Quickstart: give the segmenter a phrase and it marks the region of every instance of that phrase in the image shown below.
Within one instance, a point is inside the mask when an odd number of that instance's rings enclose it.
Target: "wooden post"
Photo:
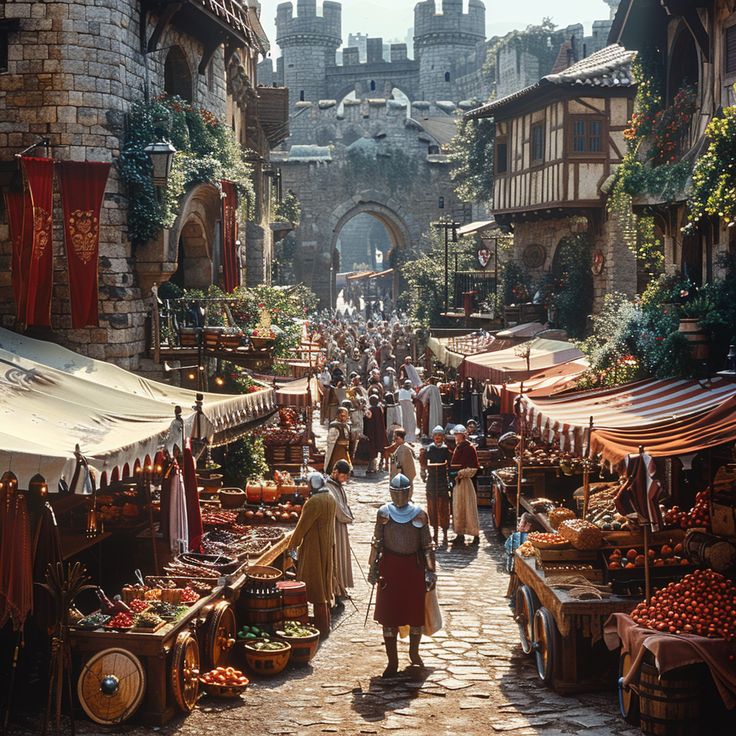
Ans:
[[[589,420],[588,439],[587,448],[584,448],[583,459],[583,488],[584,492],[583,499],[583,509],[582,518],[586,519],[588,511],[590,496],[590,456],[591,440],[593,425],[593,417],[591,416]]]
[[[650,568],[649,551],[650,541],[649,537],[650,525],[650,520],[645,517],[644,524],[644,563],[645,585],[645,600],[648,606],[650,604],[651,596],[651,583]],[[644,463],[644,447],[640,444],[639,449],[640,461]]]
[[[160,351],[161,345],[159,304],[157,284],[154,284],[151,290],[152,292],[152,325],[151,323],[152,333],[153,350],[154,352],[153,359],[156,364],[160,364]]]
[[[517,420],[519,428],[519,438],[517,458],[517,483],[516,506],[516,510],[517,530],[520,517],[521,499],[523,480],[523,472],[524,450],[525,445],[524,424],[522,419],[521,402],[523,395],[523,380],[520,386],[520,393],[516,403],[517,413]]]

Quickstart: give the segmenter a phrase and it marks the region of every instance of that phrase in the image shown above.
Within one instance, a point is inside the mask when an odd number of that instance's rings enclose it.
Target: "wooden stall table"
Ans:
[[[559,694],[567,694],[611,687],[615,681],[615,669],[617,661],[608,651],[603,640],[604,624],[611,615],[618,612],[629,613],[639,601],[633,598],[613,595],[604,599],[582,600],[572,596],[566,590],[550,587],[558,577],[546,578],[543,570],[537,568],[535,558],[526,558],[516,552],[512,584],[515,597],[515,615],[519,628],[522,648],[526,654],[534,654],[540,679]]]
[[[71,628],[69,636],[72,653],[77,694],[83,710],[93,720],[102,724],[121,723],[134,716],[138,722],[151,726],[163,726],[178,714],[191,712],[199,695],[198,672],[227,663],[237,632],[237,623],[232,603],[238,598],[247,578],[244,570],[220,581],[210,595],[202,597],[181,618],[152,632],[111,632],[100,629],[89,631]],[[283,566],[293,531],[288,531],[284,537],[249,564]]]

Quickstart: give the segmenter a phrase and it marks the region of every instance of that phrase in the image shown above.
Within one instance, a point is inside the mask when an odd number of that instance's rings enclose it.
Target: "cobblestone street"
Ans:
[[[302,670],[290,669],[274,680],[257,679],[242,700],[233,704],[204,698],[191,716],[158,732],[186,736],[210,733],[249,734],[379,734],[393,731],[403,734],[479,734],[498,733],[554,735],[584,733],[588,736],[640,733],[626,725],[619,715],[614,692],[563,698],[544,688],[538,681],[532,658],[524,657],[519,646],[517,629],[505,597],[509,576],[501,570],[501,546],[486,513],[480,514],[484,527],[480,548],[470,546],[458,550],[438,549],[439,596],[445,624],[444,630],[421,646],[426,669],[421,677],[413,678],[408,670],[390,681],[379,678],[386,664],[380,628],[370,617],[367,626],[363,626],[370,590],[356,566],[355,608],[348,602],[344,612],[334,623],[334,632],[322,645],[312,667]],[[351,534],[352,546],[365,571],[376,508],[388,498],[385,473],[376,480],[357,477],[348,486],[356,522]],[[400,642],[400,669],[408,666],[407,642]],[[101,733],[95,727],[84,723],[82,733]],[[423,504],[423,487],[420,482],[415,500]],[[133,734],[151,733],[149,729],[130,729]]]

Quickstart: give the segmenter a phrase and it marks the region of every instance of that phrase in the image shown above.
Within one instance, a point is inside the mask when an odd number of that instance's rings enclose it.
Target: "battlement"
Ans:
[[[292,45],[298,45],[308,38],[311,44],[321,40],[326,48],[332,48],[336,49],[342,44],[342,8],[341,3],[327,0],[323,4],[322,15],[318,15],[316,0],[297,0],[295,16],[293,2],[280,3],[277,7],[276,27],[277,31],[276,41],[282,48]]]
[[[469,0],[468,11],[463,13],[463,0],[423,0],[415,6],[414,14],[415,20],[414,26],[415,42],[419,45],[426,45],[434,43],[447,43],[443,36],[450,34],[456,39],[460,36],[467,37],[470,44],[485,39],[485,25],[486,9],[484,3],[480,0]]]

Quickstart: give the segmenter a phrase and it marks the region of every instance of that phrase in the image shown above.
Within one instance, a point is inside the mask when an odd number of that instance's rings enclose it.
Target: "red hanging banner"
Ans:
[[[30,195],[32,207],[32,237],[27,270],[23,270],[26,300],[24,314],[20,319],[28,326],[50,326],[51,301],[53,284],[53,249],[52,238],[53,224],[52,220],[53,206],[53,160],[49,158],[21,157],[22,167]]]
[[[110,163],[63,161],[57,164],[62,201],[65,247],[68,265],[72,327],[79,328],[98,325],[98,284],[99,226],[100,212],[110,168]]]
[[[237,238],[237,191],[233,182],[222,179],[221,183],[223,195],[222,202],[222,250],[224,287],[226,292],[230,293],[240,286],[240,271],[236,244]]]
[[[26,290],[25,277],[27,273],[32,243],[33,222],[32,217],[32,207],[29,194],[27,190],[23,192],[11,192],[5,194],[5,201],[12,247],[11,266],[13,291],[16,308],[16,316],[19,322],[24,321],[25,315]]]

